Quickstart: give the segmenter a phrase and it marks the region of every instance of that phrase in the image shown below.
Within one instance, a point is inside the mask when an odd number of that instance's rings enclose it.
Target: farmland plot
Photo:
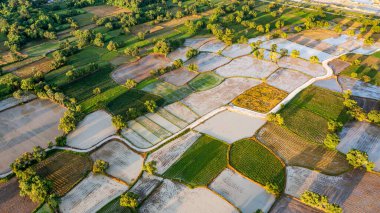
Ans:
[[[187,85],[180,87],[178,87],[172,84],[168,83],[164,81],[156,81],[144,87],[142,90],[162,97],[168,102],[171,103],[182,99],[189,95],[192,91]]]
[[[211,37],[193,37],[195,38],[190,38],[185,40],[184,45],[184,46],[189,47],[196,49],[197,49],[207,42],[212,40],[215,38]]]
[[[210,190],[206,188],[199,188],[191,189],[182,184],[173,182],[169,180],[164,180],[163,184],[145,201],[139,209],[141,212],[152,213],[160,212],[171,213],[177,212],[188,213],[198,212],[221,213],[225,213],[238,212],[238,210],[230,204],[215,194]]]
[[[284,68],[282,68],[278,70],[268,78],[267,82],[268,84],[277,88],[285,91],[289,93],[291,92],[311,79],[311,77],[302,73],[297,71]]]
[[[342,89],[340,85],[337,80],[337,78],[331,78],[327,79],[321,80],[315,82],[313,85],[316,86],[331,90],[337,92],[342,92]]]
[[[23,67],[28,65],[43,58],[42,56],[38,56],[36,57],[30,57],[20,61],[15,62],[11,64],[3,66],[2,68],[4,73],[12,72]]]
[[[81,149],[87,149],[95,145],[104,139],[110,136],[115,134],[117,130],[112,123],[112,117],[104,111],[100,110],[92,113],[88,115],[81,121],[76,129],[67,136],[67,145],[73,147]]]
[[[226,46],[226,44],[221,41],[218,40],[218,39],[214,39],[210,41],[209,41],[202,45],[199,49],[199,51],[205,52],[209,52],[216,53],[223,50]]]
[[[31,63],[21,68],[14,71],[13,74],[14,74],[21,78],[25,78],[32,77],[37,71],[41,71],[42,73],[46,73],[52,70],[53,69],[51,65],[53,61],[52,59],[46,57]]]
[[[358,169],[338,176],[329,176],[307,169],[299,167],[287,167],[287,185],[285,193],[298,197],[306,190],[312,191],[322,195],[326,195],[331,203],[336,203],[341,206],[344,212],[376,212],[380,211],[380,203],[377,201],[380,194],[380,178],[379,174],[366,172]]]
[[[340,76],[339,76],[338,80],[344,90],[350,90],[352,91],[352,95],[355,96],[373,99],[380,100],[380,87],[357,80],[348,77]]]
[[[297,213],[301,213],[305,212],[310,213],[322,213],[322,211],[309,206],[294,198],[286,195],[283,195],[273,206],[271,209],[270,213],[282,213],[286,212]]]
[[[175,50],[169,53],[167,57],[173,61],[178,60],[176,59],[180,59],[184,62],[188,60],[188,58],[186,56],[187,51],[188,51],[192,48],[188,47],[180,47]]]
[[[181,130],[179,127],[172,123],[168,120],[163,117],[158,113],[151,113],[144,115],[149,119],[165,129],[171,133],[173,133],[173,134]],[[163,109],[160,109],[160,111],[163,111]]]
[[[160,79],[163,79],[164,81],[179,87],[184,85],[188,82],[194,78],[198,75],[196,72],[190,71],[186,68],[185,67],[181,67],[181,68],[175,70],[167,73],[161,76]]]
[[[191,131],[167,144],[158,150],[149,155],[147,159],[147,162],[154,161],[156,162],[157,173],[159,174],[163,174],[169,167],[175,163],[188,148],[193,145],[193,143],[202,135],[198,133],[193,131]]]
[[[265,124],[266,120],[258,118],[232,111],[226,110],[217,114],[195,128],[195,130],[212,136],[226,142],[230,143],[230,144],[240,139],[253,136],[260,127]]]
[[[200,117],[185,105],[180,102],[175,102],[175,103],[165,106],[164,109],[168,112],[175,116],[173,119],[169,119],[168,117],[163,115],[166,119],[168,119],[173,123],[183,128],[181,124],[180,126],[175,120],[178,120],[175,118],[179,118],[181,122],[182,121],[186,122],[187,124],[191,123]]]
[[[121,134],[124,138],[125,138],[135,146],[141,148],[148,148],[153,146],[153,144],[141,136],[136,132],[133,130],[129,128],[125,129],[122,129]]]
[[[279,60],[278,65],[281,67],[296,70],[301,72],[307,75],[314,77],[322,76],[326,74],[326,72],[322,65],[318,64],[314,64],[310,62],[300,58],[284,57],[283,57]]]
[[[364,111],[368,113],[369,112],[372,110],[379,110],[380,112],[380,101],[372,99],[365,98],[353,96],[352,99],[354,99],[361,108],[363,108]]]
[[[142,125],[146,128],[151,132],[162,140],[170,136],[171,134],[171,133],[161,126],[157,124],[145,116],[141,116],[137,118],[136,117],[135,121]]]
[[[259,80],[243,78],[229,78],[224,81],[219,85],[209,90],[204,91],[191,94],[181,102],[190,107],[193,111],[199,115],[204,115],[211,111],[228,103],[234,99],[237,96],[248,89],[259,84],[260,82]]]
[[[246,55],[250,54],[252,51],[252,47],[248,44],[234,44],[232,45],[227,47],[223,50],[222,55],[223,55],[230,58],[235,58]]]
[[[62,196],[75,186],[83,177],[85,177],[92,168],[92,163],[91,159],[87,156],[82,155],[64,151],[60,151],[40,162],[32,167],[37,173],[39,175],[43,177],[52,182],[53,193],[54,193],[58,196]]]
[[[95,212],[98,210],[110,201],[121,194],[128,189],[128,186],[121,183],[117,182],[106,176],[102,175],[97,175],[91,174],[77,185],[71,191],[61,198],[61,202],[59,206],[61,212],[76,212],[80,213],[87,212],[85,213]]]
[[[365,122],[351,122],[346,124],[340,134],[341,141],[337,147],[338,150],[344,153],[348,153],[352,149],[357,149],[367,153],[370,161],[374,162],[376,166],[374,170],[376,171],[380,171],[380,127],[376,125]]]
[[[263,187],[258,184],[251,181],[237,173],[227,168],[210,184],[209,188],[222,196],[231,202],[243,212],[255,212],[260,209],[265,212],[268,212],[275,200],[275,196],[267,192]]]
[[[142,177],[137,181],[129,191],[138,195],[138,200],[140,203],[144,200],[161,184],[163,179],[160,177],[155,176],[148,173],[143,173]]]
[[[200,74],[188,83],[188,84],[193,90],[200,91],[208,90],[215,87],[221,83],[224,79],[224,78],[216,74],[212,71],[208,72],[205,72]]]
[[[278,69],[278,67],[275,63],[268,61],[260,60],[255,58],[251,56],[244,56],[233,60],[229,63],[215,70],[216,73],[224,77],[237,77],[235,76],[250,77],[260,79],[266,78],[270,75],[276,70]]]
[[[116,70],[112,72],[111,76],[116,82],[120,84],[124,84],[127,79],[132,79],[138,82],[139,82],[150,76],[150,71],[165,67],[169,65],[171,61],[163,55],[159,54],[150,54],[134,62],[127,64],[119,66]]]
[[[350,167],[346,160],[345,156],[336,151],[328,149],[322,145],[311,143],[300,136],[286,129],[272,123],[268,123],[261,128],[257,134],[257,138],[265,145],[285,161],[286,165],[299,166],[317,170],[327,174],[336,175],[349,170]]]
[[[21,99],[17,99],[13,97],[8,98],[0,101],[0,112],[8,109],[15,106],[19,105],[19,104],[27,102],[32,100],[36,98],[38,98],[33,94],[29,94],[31,95],[22,96]]]
[[[97,16],[101,18],[103,17],[112,16],[122,13],[126,13],[130,10],[119,7],[107,5],[102,5],[100,6],[95,6],[85,7],[84,10]]]
[[[116,141],[111,141],[101,147],[91,154],[91,158],[95,161],[99,159],[103,160],[109,163],[109,168],[107,168],[106,172],[111,175],[124,181],[129,184],[133,183],[139,175],[142,168],[144,159],[138,154],[129,149],[128,147],[120,142]]]
[[[339,55],[343,53],[343,50],[333,45],[320,41],[316,40],[297,34],[293,35],[292,35],[289,37],[287,39],[293,42],[295,42],[301,45],[302,45],[319,50],[329,54],[335,55]]]
[[[0,163],[0,173],[4,173],[10,171],[9,166],[13,161],[23,153],[32,151],[35,146],[47,147],[49,141],[54,141],[55,137],[60,136],[63,132],[58,130],[58,126],[59,120],[63,115],[65,108],[48,100],[43,100],[37,99],[22,105],[17,106],[4,111],[0,112]]]
[[[211,71],[231,61],[231,59],[212,53],[206,53],[202,52],[196,56],[187,61],[186,61],[185,65],[187,66],[191,64],[196,64],[198,67],[198,71],[201,72]]]
[[[350,66],[351,64],[348,62],[338,59],[335,59],[331,61],[328,64],[332,69],[336,75],[340,73]]]
[[[341,34],[340,36],[336,37],[332,37],[324,39],[322,41],[329,44],[336,46],[338,46],[342,44],[351,40],[352,38],[349,36],[345,34]]]
[[[145,127],[139,123],[133,120],[128,122],[128,128],[132,129],[135,132],[142,137],[147,141],[152,144],[155,144],[162,140],[161,139],[155,135]]]
[[[38,203],[35,203],[31,201],[28,197],[21,197],[20,194],[19,184],[18,183],[17,178],[14,177],[5,183],[0,183],[0,206],[1,212],[6,213],[12,213],[16,212],[19,213],[28,213],[33,212],[34,209],[38,207]]]

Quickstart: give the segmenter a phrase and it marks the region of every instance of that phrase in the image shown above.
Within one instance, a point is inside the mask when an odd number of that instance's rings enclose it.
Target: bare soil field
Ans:
[[[243,212],[255,212],[260,209],[264,212],[267,212],[275,201],[275,196],[267,192],[262,186],[227,168],[222,172],[219,175],[209,186],[210,189],[216,192],[228,200]]]
[[[209,52],[216,53],[220,51],[221,51],[226,48],[226,44],[221,41],[217,39],[214,39],[207,42],[200,47],[199,46],[199,51],[205,52]]]
[[[246,138],[253,136],[260,127],[265,124],[266,120],[249,116],[250,115],[240,114],[242,113],[226,110],[217,114],[195,128],[195,130],[204,133],[221,140],[231,144],[236,141],[241,139]]]
[[[187,61],[185,64],[187,66],[191,64],[196,64],[198,67],[198,71],[200,72],[204,72],[213,70],[231,61],[232,60],[216,54],[210,53],[200,53],[195,57]]]
[[[336,75],[338,74],[344,70],[351,65],[350,64],[350,63],[339,59],[335,59],[331,61],[328,64],[333,70]]]
[[[316,40],[297,34],[296,34],[288,37],[287,39],[293,42],[315,49],[322,51],[329,54],[335,55],[339,55],[345,51],[333,45],[320,41]]]
[[[234,44],[232,45],[227,47],[223,50],[222,55],[223,55],[230,58],[234,58],[250,54],[252,51],[252,47],[248,44]]]
[[[86,116],[78,125],[76,129],[67,136],[67,145],[73,147],[81,149],[87,149],[95,145],[104,139],[110,136],[115,134],[117,130],[112,123],[112,117],[105,111],[100,110],[92,113]]]
[[[47,73],[53,69],[51,65],[53,60],[49,58],[45,57],[37,61],[31,63],[21,68],[14,71],[13,73],[18,76],[22,78],[26,78],[31,77],[38,71],[40,71],[44,73]]]
[[[226,201],[208,189],[203,187],[191,189],[182,184],[173,182],[169,180],[164,180],[162,184],[142,205],[139,209],[141,212],[152,213],[162,212],[169,213],[175,212],[190,213],[197,212],[220,213],[225,213],[238,212],[238,210]]]
[[[215,38],[211,37],[195,37],[187,39],[186,39],[184,43],[184,46],[189,47],[196,49],[200,48],[202,45],[209,41],[213,40]]]
[[[173,61],[178,60],[176,59],[180,59],[184,62],[188,60],[188,58],[186,56],[187,51],[191,49],[190,47],[180,47],[175,50],[169,53],[167,57]]]
[[[350,167],[346,160],[345,156],[335,151],[327,149],[322,145],[317,145],[306,140],[292,132],[272,123],[268,123],[262,127],[257,134],[257,138],[264,144],[284,160],[287,165],[298,166],[304,167],[317,170],[327,174],[339,174],[350,169]]]
[[[142,176],[138,180],[129,191],[138,195],[138,200],[140,203],[144,200],[161,184],[163,179],[160,177],[154,176],[144,172]]]
[[[370,84],[358,80],[343,76],[338,76],[338,81],[342,87],[344,91],[346,90],[350,90],[352,91],[352,95],[355,96],[372,99],[379,100],[380,100],[380,87]]]
[[[149,155],[146,161],[148,162],[153,161],[157,162],[156,163],[157,173],[161,175],[172,165],[176,162],[187,149],[201,136],[201,134],[193,131],[191,131],[172,141],[164,146],[158,150]]]
[[[312,85],[324,88],[337,92],[343,92],[341,87],[337,80],[338,79],[334,77],[332,78],[317,81]]]
[[[325,70],[321,64],[314,64],[306,60],[299,58],[286,57],[282,57],[277,64],[281,67],[296,70],[301,72],[307,75],[315,77],[322,76],[326,74]]]
[[[365,98],[353,96],[352,99],[354,99],[361,108],[363,108],[364,111],[368,113],[369,112],[372,110],[376,110],[380,111],[380,101],[372,99]]]
[[[322,213],[322,211],[309,206],[303,203],[297,199],[286,195],[283,195],[277,200],[273,206],[270,211],[270,213]]]
[[[19,105],[19,104],[27,102],[32,100],[36,98],[38,98],[33,94],[29,94],[31,95],[22,96],[21,99],[17,99],[13,97],[8,98],[0,101],[0,112],[8,109],[15,106]]]
[[[151,70],[155,70],[159,68],[165,67],[169,65],[171,61],[166,57],[164,55],[158,54],[150,54],[134,62],[123,65],[122,65],[112,72],[112,77],[116,82],[120,84],[124,84],[127,79],[133,79],[138,82],[142,81],[143,80],[151,75],[150,72]]]
[[[287,185],[285,193],[298,197],[306,190],[312,191],[322,195],[326,195],[329,199],[329,202],[336,203],[342,207],[344,212],[376,212],[380,211],[380,203],[377,201],[380,194],[380,177],[378,174],[366,172],[363,170],[358,169],[338,176],[329,176],[307,169],[299,167],[287,167]]]
[[[224,77],[250,77],[260,79],[266,78],[279,68],[275,63],[268,61],[260,60],[255,58],[251,56],[244,56],[233,60],[229,63],[215,70],[216,73]]]
[[[323,29],[313,29],[311,30],[306,30],[299,33],[296,35],[300,35],[311,38],[312,39],[318,40],[322,40],[330,38],[334,38],[339,36],[339,34],[331,30]]]
[[[101,147],[91,154],[91,158],[95,161],[99,159],[103,160],[109,163],[109,168],[107,168],[106,172],[114,177],[118,178],[124,181],[129,184],[131,184],[136,180],[140,173],[142,169],[144,158],[138,154],[134,152],[125,145],[120,142],[114,140],[107,143]]]
[[[187,123],[191,123],[200,117],[190,109],[187,106],[180,102],[175,102],[175,103],[165,106],[164,109],[169,112],[173,115]],[[178,122],[171,122],[176,124]],[[167,116],[166,118],[168,119]]]
[[[47,147],[49,141],[54,141],[55,137],[62,135],[63,132],[58,130],[58,126],[59,120],[63,115],[65,108],[48,100],[43,100],[37,99],[26,104],[17,106],[1,112],[0,113],[0,173],[4,173],[10,171],[9,166],[15,159],[25,152],[31,152],[35,146]]]
[[[85,7],[84,10],[97,16],[101,18],[103,17],[112,16],[122,13],[126,13],[131,12],[127,9],[123,8],[114,6],[106,5],[102,5],[100,6],[95,6]]]
[[[20,61],[15,62],[11,64],[6,65],[2,67],[4,73],[12,72],[25,66],[27,66],[27,65],[37,61],[43,58],[43,56],[39,56],[37,57],[30,57]]]
[[[121,194],[128,189],[127,185],[120,183],[106,176],[102,175],[95,175],[91,173],[88,177],[83,180],[77,185],[68,193],[62,198],[59,207],[61,212],[73,212],[84,213],[82,212],[90,213],[95,212],[98,210],[110,201]]]
[[[198,75],[196,72],[190,71],[186,68],[185,67],[181,67],[181,68],[175,70],[167,73],[159,77],[161,79],[167,82],[176,86],[183,86]]]
[[[248,89],[259,84],[261,82],[255,79],[239,78],[229,78],[224,81],[219,85],[209,90],[204,91],[191,94],[186,98],[181,101],[183,103],[188,106],[195,112],[199,115],[204,115],[209,112],[213,110],[230,102],[237,96]]]
[[[287,92],[289,93],[291,92],[311,79],[311,77],[302,73],[298,71],[293,70],[284,68],[282,68],[278,70],[268,78],[267,83],[270,85]]]
[[[360,122],[356,121],[352,122],[346,124],[342,130],[339,135],[340,135],[341,140],[337,148],[340,152],[347,153],[352,149],[357,149],[367,153],[370,161],[374,162],[376,166],[374,170],[376,171],[380,171],[380,127],[374,124],[371,124],[367,122]]]
[[[27,197],[21,197],[19,194],[20,190],[19,189],[19,185],[17,179],[14,177],[7,182],[5,183],[0,183],[0,208],[2,213],[28,213],[32,212],[37,208],[39,204],[38,203],[34,203]]]
[[[338,46],[345,43],[346,42],[350,41],[352,38],[349,36],[345,34],[341,34],[341,35],[333,37],[329,37],[327,38],[322,40],[323,42],[333,45]]]
[[[255,111],[264,113],[268,112],[285,98],[288,94],[287,92],[283,91],[264,83],[257,86],[253,87],[241,94],[232,101],[233,104],[240,107]]]

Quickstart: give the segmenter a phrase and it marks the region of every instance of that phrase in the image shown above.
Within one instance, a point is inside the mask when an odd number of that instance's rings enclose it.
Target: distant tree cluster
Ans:
[[[301,196],[300,198],[302,202],[310,206],[323,210],[324,212],[331,213],[341,213],[343,212],[342,208],[338,205],[329,203],[327,196],[323,196],[313,192],[309,191],[305,191]]]

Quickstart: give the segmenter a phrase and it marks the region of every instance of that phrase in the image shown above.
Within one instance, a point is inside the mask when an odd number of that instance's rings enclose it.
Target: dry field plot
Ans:
[[[268,84],[286,92],[290,93],[291,92],[311,79],[311,77],[302,73],[298,71],[293,70],[284,68],[282,68],[278,70],[268,78],[267,82]]]
[[[335,55],[339,55],[345,51],[333,45],[320,41],[316,40],[296,34],[297,35],[292,35],[289,37],[287,39],[293,42],[315,49],[322,51],[329,54]]]
[[[350,62],[346,62],[339,59],[335,59],[331,61],[328,64],[332,69],[336,75],[343,71],[352,64],[348,63]]]
[[[188,47],[180,47],[175,50],[169,53],[167,57],[173,61],[178,60],[176,59],[180,59],[184,62],[187,61],[188,58],[186,56],[187,51],[188,51],[192,48]]]
[[[337,147],[338,150],[344,153],[348,153],[352,149],[357,149],[367,153],[370,161],[375,162],[376,166],[374,170],[380,171],[380,127],[376,125],[365,122],[351,122],[346,124],[340,134],[341,141]]]
[[[122,129],[121,134],[121,135],[135,146],[141,148],[148,148],[153,146],[153,144],[148,141],[133,130],[129,128],[127,129]]]
[[[380,177],[378,174],[366,172],[363,170],[356,170],[337,176],[328,176],[314,171],[299,167],[287,167],[287,185],[285,193],[298,197],[306,190],[312,191],[328,197],[330,202],[336,203],[342,207],[344,212],[380,212],[380,203],[378,199],[380,195]]]
[[[104,17],[109,16],[113,16],[122,13],[126,13],[131,12],[127,9],[114,6],[107,5],[103,5],[101,6],[97,6],[85,7],[84,10],[97,16],[101,18]]]
[[[309,206],[296,199],[289,196],[284,195],[279,199],[278,199],[271,209],[270,213],[322,213],[322,211]]]
[[[167,82],[176,86],[182,86],[194,78],[198,75],[196,72],[190,71],[186,68],[184,67],[182,67],[180,68],[165,74],[160,77],[162,79]]]
[[[353,96],[352,99],[354,99],[361,108],[363,108],[364,111],[368,113],[369,112],[372,110],[376,110],[380,111],[380,101],[372,99],[370,99],[359,97]]]
[[[134,193],[138,195],[138,200],[140,203],[148,197],[161,183],[163,179],[160,177],[154,176],[147,173],[143,173],[142,177],[139,178],[139,179],[133,186],[129,191]]]
[[[8,109],[15,106],[19,105],[19,104],[27,102],[32,100],[36,98],[37,97],[33,94],[29,94],[31,95],[22,96],[21,99],[17,99],[13,97],[8,98],[0,101],[0,112]]]
[[[227,168],[209,185],[209,188],[222,196],[233,204],[243,212],[255,212],[260,209],[264,212],[268,212],[275,200],[275,196],[269,193],[261,186],[233,171]]]
[[[150,76],[150,72],[151,70],[155,70],[159,68],[165,67],[169,65],[171,61],[163,55],[159,54],[150,54],[134,62],[124,65],[122,65],[112,72],[112,78],[117,82],[120,84],[124,84],[127,79],[133,79],[138,82],[139,82]]]
[[[226,44],[224,42],[217,40],[219,39],[214,39],[210,41],[209,41],[202,45],[199,49],[199,51],[205,52],[209,52],[216,53],[220,51],[221,51],[226,48]]]
[[[264,83],[259,85],[251,88],[240,95],[233,100],[232,103],[237,106],[251,110],[260,112],[264,113],[269,111],[284,99],[289,93],[283,91]]]
[[[110,115],[104,111],[95,111],[84,118],[79,124],[76,129],[67,136],[67,145],[73,147],[81,149],[87,149],[95,145],[104,139],[116,133],[116,129],[112,123],[112,119]]]
[[[326,74],[325,70],[321,64],[314,64],[306,60],[299,58],[286,57],[282,57],[277,64],[281,67],[296,70],[301,72],[307,75],[314,77],[322,76]]]
[[[132,129],[133,131],[145,139],[145,140],[154,145],[155,144],[162,140],[161,139],[150,131],[150,130],[145,127],[138,122],[137,122],[134,120],[128,122],[128,128]],[[128,140],[128,137],[127,138]]]
[[[230,102],[237,96],[248,89],[259,84],[261,82],[255,79],[239,78],[229,78],[224,81],[219,85],[209,90],[204,91],[191,94],[186,98],[181,101],[199,115],[204,115],[213,110],[226,104]]]
[[[348,77],[340,76],[339,75],[338,80],[344,91],[346,90],[350,90],[352,91],[352,95],[355,96],[372,99],[380,100],[380,87],[357,80]]]
[[[109,174],[124,181],[129,184],[133,183],[139,175],[143,165],[143,161],[144,161],[143,157],[129,149],[128,147],[120,142],[116,141],[111,141],[101,147],[91,154],[93,161],[100,159],[105,161],[109,163],[109,168],[105,171]]]
[[[283,159],[287,165],[299,166],[318,170],[328,174],[339,174],[350,169],[345,157],[345,156],[335,151],[327,149],[322,145],[317,145],[306,140],[292,132],[272,123],[267,123],[257,134],[258,139],[269,148],[274,151],[277,155]]]
[[[250,56],[244,56],[233,60],[229,63],[215,70],[216,73],[222,76],[227,77],[241,76],[244,77],[250,77],[259,79],[266,78],[279,68],[275,63],[269,61],[259,60]]]
[[[230,58],[234,58],[250,54],[252,51],[252,47],[248,44],[234,44],[232,45],[227,47],[223,50],[222,55],[223,55]]]
[[[223,141],[230,143],[230,144],[238,140],[249,137],[253,136],[260,127],[265,124],[266,120],[258,118],[232,111],[225,110],[212,117],[206,121],[195,128],[195,130],[212,136]]]
[[[35,146],[47,147],[49,141],[54,141],[55,138],[63,133],[57,129],[59,120],[63,115],[65,109],[59,105],[47,100],[41,100],[37,99],[26,104],[17,106],[1,112],[0,113],[0,173],[4,173],[10,170],[9,165],[18,157],[23,153],[32,151]]]
[[[61,212],[82,213],[90,213],[95,212],[105,205],[110,201],[121,194],[128,189],[128,186],[118,182],[106,176],[102,175],[97,175],[91,174],[83,180],[68,193],[62,198],[59,207]]]
[[[201,212],[216,213],[224,213],[238,212],[238,210],[213,192],[206,188],[201,187],[199,188],[191,189],[182,184],[173,182],[169,180],[164,180],[161,186],[144,202],[140,208],[139,207],[140,212],[148,213],[152,212],[156,213],[159,212],[172,213],[176,212],[187,213]]]
[[[36,57],[30,57],[20,61],[15,62],[11,64],[3,66],[2,68],[4,73],[12,72],[23,67],[28,65],[39,60],[43,58],[43,56],[40,56]]]
[[[200,53],[195,57],[187,61],[185,64],[187,66],[191,64],[196,64],[198,67],[198,71],[200,72],[204,72],[213,70],[231,61],[231,59],[212,53]]]
[[[185,122],[189,124],[190,123],[194,122],[195,120],[199,118],[199,116],[190,109],[187,106],[180,102],[175,102],[175,103],[165,106],[164,109],[168,112],[175,116],[173,119],[169,119],[166,115],[165,117],[171,121],[174,120],[178,120],[175,118],[178,118]],[[176,124],[177,126],[182,126],[177,124],[177,122],[173,121],[172,123]]]
[[[161,116],[160,114],[156,113],[151,113],[144,115],[153,122],[157,124],[165,129],[171,133],[173,133],[173,134],[181,130],[179,127],[172,123],[168,120]],[[160,110],[162,110],[161,108]]]
[[[172,103],[176,101],[180,100],[184,98],[193,92],[187,85],[179,87],[164,81],[156,81],[154,82],[149,84],[142,89],[142,90],[155,95],[163,97],[168,103]]]
[[[207,42],[212,40],[215,38],[209,37],[193,37],[195,38],[190,38],[185,40],[184,45],[184,46],[189,47],[196,49],[197,49]]]
[[[300,35],[303,36],[308,37],[315,40],[322,40],[330,38],[334,38],[339,36],[339,34],[331,30],[323,29],[313,29],[311,30],[306,30],[299,33],[296,35]]]
[[[323,42],[336,46],[338,46],[345,43],[346,42],[350,41],[352,38],[349,36],[345,34],[341,34],[341,35],[333,37],[329,37],[322,40]]]
[[[144,116],[141,116],[135,119],[135,121],[136,121],[142,125],[146,128],[156,136],[158,137],[162,140],[170,136],[171,134],[170,132],[161,126],[154,122],[148,118]]]
[[[34,203],[27,197],[21,197],[19,194],[20,191],[18,182],[16,178],[11,178],[8,182],[4,183],[0,183],[0,209],[2,213],[29,213],[31,212],[38,207],[38,203]]]
[[[316,81],[313,85],[316,86],[331,90],[337,92],[342,92],[342,89],[337,80],[338,79],[334,77],[332,78]]]
[[[38,71],[40,71],[44,73],[46,73],[52,70],[53,69],[51,65],[53,61],[52,59],[45,57],[40,60],[33,62],[21,68],[14,71],[13,73],[18,76],[22,78],[26,78],[31,77]]]
[[[149,155],[147,159],[147,162],[154,161],[156,162],[157,173],[162,175],[170,166],[174,164],[189,147],[201,136],[201,134],[193,131],[191,131],[167,144],[158,150]]]

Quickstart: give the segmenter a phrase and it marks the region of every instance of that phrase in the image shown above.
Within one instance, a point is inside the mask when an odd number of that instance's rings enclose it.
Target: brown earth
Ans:
[[[40,71],[44,73],[47,73],[53,69],[51,64],[53,60],[49,58],[46,57],[31,63],[13,72],[16,75],[22,78],[26,78],[31,77],[36,73],[34,72]]]
[[[85,7],[84,10],[97,16],[101,18],[103,17],[112,16],[122,13],[128,13],[131,11],[128,9],[114,6],[106,5],[103,5],[99,6],[95,6]]]
[[[275,202],[270,211],[270,213],[321,213],[322,211],[309,206],[290,196],[284,195]]]
[[[334,73],[334,74],[338,74],[344,70],[351,65],[350,64],[350,63],[343,61],[339,59],[335,59],[331,61],[327,64],[333,69]]]

